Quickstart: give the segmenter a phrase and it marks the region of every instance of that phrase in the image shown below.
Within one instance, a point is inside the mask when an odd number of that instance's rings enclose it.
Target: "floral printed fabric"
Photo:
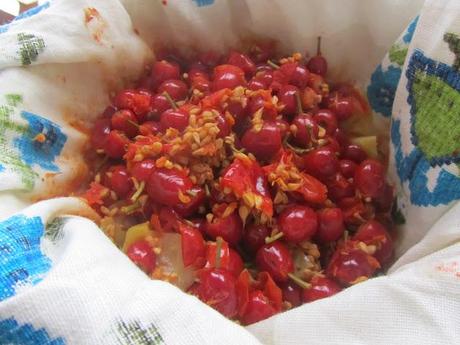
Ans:
[[[380,1],[379,7],[356,0],[335,3],[332,13],[315,1],[275,1],[271,7],[254,0],[231,2],[222,0],[124,1],[63,0],[48,2],[0,30],[0,344],[188,344],[299,344],[307,339],[310,344],[344,344],[369,343],[371,334],[373,344],[457,344],[459,339],[460,235],[458,220],[460,195],[457,148],[459,101],[460,4],[453,0],[428,0],[418,18],[416,4],[422,1]],[[190,44],[218,49],[235,44],[248,27],[257,35],[269,35],[281,40],[291,49],[303,49],[320,31],[324,36],[324,52],[331,57],[331,67],[347,60],[345,76],[362,84],[364,79],[369,80],[366,90],[378,124],[389,127],[391,143],[391,174],[398,191],[398,209],[407,221],[400,234],[399,260],[391,268],[388,276],[373,279],[328,299],[305,305],[245,329],[228,320],[196,299],[163,282],[150,280],[125,257],[85,215],[91,215],[86,206],[77,198],[50,199],[23,208],[25,195],[41,198],[51,193],[64,194],[69,183],[77,181],[85,169],[80,152],[87,138],[82,128],[102,112],[108,101],[108,94],[139,75],[153,54],[148,45],[166,40],[179,47]],[[393,14],[382,25],[375,17],[391,9]],[[412,6],[412,13],[403,15],[398,6]],[[354,49],[341,49],[344,43],[353,44]],[[391,46],[393,38],[402,31],[401,38]],[[381,47],[390,47],[383,61],[378,62],[385,53]],[[88,8],[98,15],[87,19]],[[363,54],[370,46],[372,54]]]

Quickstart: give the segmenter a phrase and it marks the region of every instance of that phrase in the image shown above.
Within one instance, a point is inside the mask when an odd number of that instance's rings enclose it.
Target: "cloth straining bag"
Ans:
[[[460,59],[460,5],[456,0],[402,1],[315,1],[200,0],[138,1],[57,0],[45,3],[0,29],[0,344],[302,344],[456,344],[460,334],[460,243],[460,205],[456,203],[460,196],[458,146],[460,131]],[[390,175],[398,190],[399,216],[405,219],[397,249],[399,258],[387,275],[357,285],[331,298],[311,303],[245,328],[229,321],[196,299],[163,282],[150,280],[121,253],[92,221],[94,214],[77,198],[59,198],[33,203],[41,199],[66,194],[78,186],[87,169],[82,158],[86,137],[82,129],[109,103],[109,94],[136,78],[154,54],[150,48],[167,42],[182,49],[222,49],[237,45],[241,39],[263,36],[278,39],[285,52],[312,50],[317,35],[323,36],[323,50],[331,65],[330,80],[352,80],[368,94],[376,126],[387,131],[390,142]],[[45,134],[45,142],[35,140],[39,133]]]

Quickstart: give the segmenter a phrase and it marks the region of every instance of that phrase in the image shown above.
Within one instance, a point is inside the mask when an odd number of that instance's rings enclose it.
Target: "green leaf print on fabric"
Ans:
[[[414,128],[419,148],[429,160],[447,156],[458,156],[460,153],[460,123],[459,119],[460,109],[460,93],[437,76],[433,75],[428,75],[420,70],[416,70],[413,86],[413,93],[417,115],[414,120]]]
[[[457,70],[459,70],[460,68],[460,36],[454,33],[445,33],[443,38],[446,43],[448,43],[449,49],[455,56],[455,60],[452,67]]]
[[[130,321],[132,322],[119,321],[116,326],[116,332],[118,344],[123,345],[157,345],[164,344],[164,340],[159,333],[156,326],[152,324],[146,327],[142,326],[139,321]]]
[[[408,52],[408,48],[406,47],[402,47],[398,44],[395,44],[390,48],[389,53],[389,58],[391,62],[396,64],[402,67],[403,65]]]
[[[19,46],[19,50],[18,52],[22,65],[30,65],[34,61],[36,61],[38,56],[45,48],[45,44],[43,39],[32,34],[18,33],[17,37]]]

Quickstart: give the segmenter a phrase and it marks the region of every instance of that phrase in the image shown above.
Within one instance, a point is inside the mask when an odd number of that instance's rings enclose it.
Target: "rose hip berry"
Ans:
[[[294,205],[288,207],[282,211],[278,218],[278,223],[280,230],[284,235],[284,239],[290,242],[297,243],[312,238],[316,232],[318,227],[318,221],[316,213],[310,207],[299,205]]]
[[[130,142],[128,138],[121,132],[116,130],[111,130],[107,136],[104,147],[105,152],[109,157],[114,158],[122,158],[126,151],[127,147]]]
[[[226,217],[216,217],[210,222],[206,223],[205,228],[206,234],[212,238],[222,237],[225,241],[232,245],[236,245],[241,239],[243,235],[243,225],[240,217],[236,213],[232,213],[232,214]]]
[[[336,294],[342,290],[342,289],[337,283],[332,280],[325,277],[316,276],[310,281],[311,287],[302,291],[302,300],[306,303],[314,301],[320,299],[332,296]]]
[[[281,147],[281,132],[279,128],[275,122],[265,121],[262,126],[261,130],[251,129],[247,130],[241,139],[242,146],[259,159],[262,160],[268,160],[274,156],[278,152]]]
[[[151,247],[147,242],[143,240],[138,241],[133,243],[127,250],[127,255],[131,260],[133,262],[147,274],[151,273],[155,269],[156,263],[156,256]]]
[[[382,164],[375,160],[369,159],[362,162],[358,167],[355,172],[354,180],[357,188],[361,194],[367,197],[374,198],[379,196],[383,191],[385,187],[385,170]]]
[[[244,72],[241,68],[231,65],[218,65],[214,70],[214,77],[212,83],[212,87],[213,91],[217,91],[226,88],[233,89],[238,86],[244,86],[246,83]]]
[[[286,282],[288,279],[288,275],[294,271],[294,266],[290,251],[288,249],[285,245],[278,241],[268,244],[266,244],[259,249],[256,256],[256,264],[260,270],[268,272],[271,276],[276,282]]]
[[[269,299],[260,290],[256,290],[249,293],[248,304],[247,302],[246,310],[241,320],[244,325],[248,325],[265,319],[275,314],[276,314],[276,310],[270,303]]]
[[[343,234],[345,230],[343,216],[342,212],[340,208],[325,208],[317,212],[318,220],[318,230],[315,237],[319,242],[323,243],[327,243],[335,241],[339,239]]]
[[[119,110],[112,115],[111,123],[111,127],[116,130],[123,132],[129,137],[131,138],[137,135],[139,131],[139,127],[137,119],[133,112],[129,110]]]

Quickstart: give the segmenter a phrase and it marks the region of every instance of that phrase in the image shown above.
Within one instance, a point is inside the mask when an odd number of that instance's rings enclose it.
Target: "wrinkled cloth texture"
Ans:
[[[45,3],[23,14],[15,21],[0,28],[0,344],[405,344],[457,344],[460,337],[460,203],[460,146],[460,3],[455,0],[419,0],[349,1],[321,0],[296,1],[218,0],[135,1],[58,0]],[[352,81],[366,93],[373,112],[373,124],[389,137],[389,176],[397,191],[396,215],[402,223],[398,232],[397,260],[385,275],[354,286],[330,298],[307,304],[245,328],[229,321],[211,308],[167,283],[150,280],[118,250],[93,221],[95,215],[79,198],[69,197],[33,202],[42,199],[67,194],[79,188],[87,171],[83,157],[89,124],[103,111],[113,93],[137,78],[154,55],[156,46],[169,45],[182,50],[225,49],[248,39],[268,37],[278,40],[282,51],[313,52],[317,35],[323,36],[323,52],[331,65],[330,80]]]

